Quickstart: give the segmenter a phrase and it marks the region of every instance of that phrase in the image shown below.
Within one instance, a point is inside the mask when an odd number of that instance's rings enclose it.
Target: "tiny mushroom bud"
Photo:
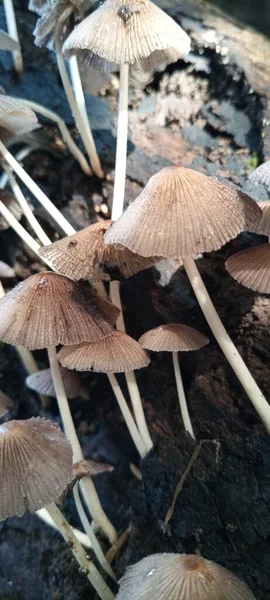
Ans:
[[[250,176],[250,180],[254,183],[261,185],[267,188],[268,191],[270,191],[270,160],[265,162],[255,169]]]
[[[56,397],[56,394],[53,379],[51,369],[44,369],[31,374],[26,378],[25,382],[28,388],[40,394],[52,397]],[[76,372],[72,371],[61,366],[60,369],[63,382],[67,398],[71,399],[80,396],[87,399],[89,395],[86,384]]]
[[[6,394],[1,391],[0,392],[0,418],[1,418],[7,414],[13,408],[14,404],[13,400],[6,395]]]
[[[262,293],[270,294],[270,244],[263,244],[240,251],[229,257],[225,263],[225,267],[230,274],[237,282],[250,289]]]

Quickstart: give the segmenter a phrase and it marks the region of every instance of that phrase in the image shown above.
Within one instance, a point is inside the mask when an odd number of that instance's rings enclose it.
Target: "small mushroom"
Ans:
[[[225,263],[225,266],[230,275],[240,284],[254,291],[270,294],[270,244],[263,244],[240,251],[229,257]]]
[[[6,395],[6,394],[1,391],[0,392],[0,418],[4,417],[9,411],[13,409],[14,404],[13,400]]]
[[[125,574],[120,580],[120,589],[115,600],[167,600],[171,599],[180,600],[255,600],[254,595],[245,583],[235,575],[220,565],[196,555],[162,553],[150,555],[128,568]]]
[[[44,369],[29,375],[26,379],[25,382],[28,388],[39,394],[52,397],[56,397],[56,394],[51,369]],[[86,399],[89,399],[89,393],[87,387],[82,379],[73,371],[60,367],[61,374],[67,398],[71,399],[80,396]]]
[[[194,351],[204,346],[209,343],[209,339],[193,328],[182,324],[169,324],[162,325],[149,331],[142,335],[139,341],[143,348],[157,352],[162,351],[167,351],[172,352],[175,377],[176,381],[181,413],[185,428],[195,440],[195,437],[188,410],[182,379],[178,356],[178,352]]]
[[[252,172],[249,178],[253,183],[258,184],[264,186],[269,192],[270,190],[270,161],[267,161],[263,163]]]

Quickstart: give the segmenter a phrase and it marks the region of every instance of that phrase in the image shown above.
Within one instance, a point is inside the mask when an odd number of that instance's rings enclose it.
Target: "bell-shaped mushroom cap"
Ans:
[[[250,289],[262,293],[270,294],[270,244],[263,244],[258,246],[249,248],[236,253],[228,258],[225,263],[225,267],[229,273],[237,282]]]
[[[23,282],[19,284],[9,292],[0,301],[0,339],[10,344],[25,346],[31,350],[45,348],[62,344],[66,345],[77,344],[83,341],[99,341],[112,333],[112,326],[116,321],[119,311],[114,305],[101,299],[97,294],[83,285],[70,280],[62,275],[46,272],[31,276]]]
[[[15,40],[7,34],[2,30],[0,30],[0,50],[11,51],[11,52],[20,50],[20,46],[19,42]]]
[[[58,425],[49,420],[38,417],[22,421],[13,420],[0,425],[0,464],[1,482],[0,505],[0,520],[15,516],[22,516],[27,509],[33,512],[58,499],[72,480],[73,476],[72,461],[72,450],[69,442]]]
[[[40,249],[40,255],[48,259],[57,271],[75,280],[85,279],[86,280],[105,280],[126,278],[153,265],[159,259],[151,257],[149,258],[142,257],[119,245],[106,245],[104,242],[104,235],[112,223],[112,221],[102,221],[89,226],[75,234],[68,236]]]
[[[168,351],[172,352],[197,350],[209,343],[209,339],[194,328],[181,324],[174,323],[160,326],[150,330],[141,336],[139,340],[140,344],[146,349],[159,352],[160,351]]]
[[[262,202],[264,201],[259,201],[258,204],[262,211],[261,219],[260,217],[250,228],[249,231],[262,235],[270,236],[270,201]]]
[[[89,65],[99,70],[108,71],[113,70],[115,65],[132,64],[140,62],[142,67],[147,70],[158,65],[174,62],[188,53],[190,48],[190,39],[178,24],[163,11],[149,0],[108,0],[97,8],[90,16],[85,19],[75,28],[66,41],[62,50],[69,56],[76,54],[81,55]]]
[[[162,553],[148,556],[129,568],[125,574],[120,580],[120,589],[115,600],[243,600],[255,600],[254,596],[245,583],[228,570],[215,563],[194,555]]]
[[[0,261],[0,279],[10,278],[14,278],[15,277],[15,273],[14,269],[2,261]]]
[[[216,250],[243,231],[248,229],[254,222],[260,218],[261,210],[255,201],[245,194],[221,183],[216,179],[183,167],[166,167],[150,178],[146,186],[137,198],[111,227],[104,237],[105,243],[120,244],[127,247],[133,252],[146,256],[161,256],[169,258],[182,258]]]
[[[18,221],[21,219],[23,212],[20,206],[13,195],[9,192],[0,189],[0,200],[2,201],[12,214]],[[0,230],[5,230],[9,228],[9,225],[2,215],[0,215]]]
[[[270,161],[268,161],[262,164],[253,171],[250,176],[250,180],[254,183],[261,185],[265,187],[270,191]]]
[[[79,371],[91,371],[109,373],[127,372],[145,367],[149,364],[150,360],[147,354],[142,348],[139,343],[129,336],[119,331],[114,331],[112,335],[97,343],[82,343],[76,346],[63,347],[58,354],[58,359],[61,364],[69,369],[75,369]]]
[[[14,404],[13,400],[6,395],[6,394],[1,391],[0,392],[0,418],[2,418],[4,416],[13,408]]]
[[[0,94],[0,128],[8,131],[16,135],[21,135],[31,131],[38,126],[38,121],[36,115],[31,109],[24,105],[22,101],[12,97]]]
[[[60,36],[61,44],[71,31],[74,24],[74,20],[80,15],[79,9],[84,0],[57,0],[53,2],[47,2],[41,10],[37,11],[41,17],[37,22],[34,32],[35,40],[35,44],[40,47],[45,46],[52,50],[54,48],[55,38],[56,35]]]
[[[25,382],[28,388],[40,394],[52,397],[56,397],[53,379],[51,369],[45,369],[29,375],[26,379]],[[86,398],[90,397],[87,388],[87,387],[81,377],[75,372],[60,366],[61,374],[67,398],[71,399],[80,396]]]

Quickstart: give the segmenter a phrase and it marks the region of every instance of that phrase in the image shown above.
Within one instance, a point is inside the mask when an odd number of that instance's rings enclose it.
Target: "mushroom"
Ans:
[[[27,510],[34,512],[46,506],[46,509],[71,549],[82,570],[86,573],[93,586],[103,600],[114,600],[111,592],[97,570],[89,559],[70,526],[55,504],[73,478],[72,457],[72,449],[66,437],[62,432],[57,424],[43,418],[37,417],[22,421],[13,420],[0,425],[0,465],[1,471],[0,520],[15,516],[21,517]]]
[[[0,261],[0,279],[10,278],[14,278],[15,277],[15,273],[14,269],[4,262],[2,261]]]
[[[147,556],[127,569],[126,573],[120,580],[120,589],[115,600],[167,600],[171,598],[178,600],[255,600],[254,595],[245,583],[235,575],[220,565],[196,555],[163,553]]]
[[[29,375],[26,379],[25,382],[28,388],[39,394],[56,398],[56,394],[51,369],[44,369]],[[89,395],[87,387],[82,379],[73,371],[60,367],[61,376],[64,386],[67,398],[71,399],[80,396],[83,398],[88,399]]]
[[[268,241],[270,241],[270,201],[260,201],[259,200],[258,205],[261,209],[262,213],[259,218],[249,229],[249,231],[256,233],[259,235],[264,235],[268,237]]]
[[[82,343],[78,345],[68,346],[64,346],[58,354],[58,359],[62,366],[79,371],[90,371],[106,373],[134,443],[141,457],[145,456],[150,448],[146,446],[135,423],[114,373],[127,372],[146,367],[150,361],[148,356],[138,343],[128,335],[118,331],[113,331],[111,335],[96,343]]]
[[[252,172],[249,178],[253,183],[258,184],[264,186],[269,192],[270,190],[270,160],[263,163]]]
[[[23,71],[23,61],[21,52],[16,20],[14,8],[13,4],[13,0],[3,0],[4,7],[9,36],[18,44],[19,48],[15,48],[12,53],[13,55],[13,61],[14,67],[18,75],[22,75]]]
[[[269,294],[270,292],[270,244],[263,244],[240,251],[229,257],[225,263],[225,267],[229,273],[237,282],[250,289],[257,292]]]
[[[168,258],[181,258],[185,269],[204,315],[226,357],[269,432],[270,432],[270,407],[246,366],[237,349],[228,335],[212,303],[192,256],[205,252],[216,250],[243,231],[249,229],[260,217],[261,209],[251,198],[242,192],[224,185],[216,179],[183,167],[166,167],[151,178],[139,196],[110,228],[104,236],[105,243],[120,244],[145,257],[158,255]]]
[[[4,417],[9,411],[13,409],[14,404],[13,400],[6,395],[5,393],[0,390],[0,418]]]
[[[185,352],[199,349],[209,343],[208,338],[193,328],[182,324],[173,323],[160,326],[148,331],[140,337],[139,341],[143,348],[157,352],[162,351],[172,352],[174,370],[181,413],[185,428],[195,440],[193,428],[190,419],[182,379],[178,356],[178,352]]]

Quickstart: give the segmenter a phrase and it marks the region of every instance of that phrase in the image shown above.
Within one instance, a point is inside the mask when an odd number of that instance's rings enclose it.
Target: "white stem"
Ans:
[[[134,443],[141,457],[145,457],[147,453],[146,448],[138,430],[121,389],[114,374],[108,372],[107,375],[113,390],[119,406]]]
[[[45,523],[57,531],[59,531],[57,526],[50,514],[45,507],[35,512],[36,516],[37,516]],[[74,534],[78,540],[85,548],[89,549],[93,548],[92,547],[91,543],[87,535],[79,530],[73,527],[72,528]]]
[[[190,257],[183,259],[183,263],[198,301],[206,319],[215,337],[223,352],[251,401],[253,405],[263,422],[269,434],[270,432],[270,406],[256,383],[235,346],[226,331],[217,313],[203,282],[194,260]]]
[[[189,432],[192,438],[196,439],[194,433],[190,418],[186,400],[181,373],[178,357],[178,352],[172,352],[174,370],[176,382],[179,401],[181,414],[185,430]]]
[[[73,421],[70,410],[61,375],[59,364],[57,360],[56,351],[55,347],[51,347],[47,349],[58,405],[65,432],[71,444],[73,452],[74,462],[79,462],[84,459],[83,454]],[[100,526],[110,539],[117,539],[117,534],[113,526],[104,512],[99,500],[96,490],[91,478],[90,477],[81,479],[80,485],[82,486],[85,500],[93,518],[98,522]]]
[[[12,0],[3,0],[8,30],[9,35],[20,44],[19,39],[15,14]],[[21,75],[23,71],[23,62],[22,55],[20,50],[17,50],[12,53],[14,67],[17,73]]]
[[[86,575],[96,591],[102,600],[113,600],[114,596],[110,589],[107,585],[91,560],[89,560],[85,551],[75,535],[71,527],[56,505],[52,503],[52,504],[45,506],[52,519],[55,523],[59,531],[62,535],[67,543],[80,566],[82,570]]]
[[[16,159],[18,162],[22,161],[33,152],[34,148],[29,146],[27,146],[23,148],[16,154]],[[3,189],[5,188],[8,182],[8,177],[6,173],[5,172],[1,175],[0,180],[0,188]]]
[[[77,58],[78,57],[74,56],[70,58],[69,64],[70,68],[70,73],[72,85],[74,92],[77,105],[84,123],[84,128],[88,137],[89,151],[91,147],[91,155],[89,155],[92,168],[98,177],[103,178],[104,175],[97,152],[91,129],[86,108],[85,99],[81,79]]]
[[[58,224],[62,229],[66,235],[71,235],[76,232],[75,230],[45,194],[26,172],[13,156],[7,149],[0,139],[0,153],[5,161],[6,161],[18,176],[33,194],[41,204]]]
[[[73,489],[73,494],[75,503],[81,522],[86,533],[91,543],[91,547],[92,547],[97,559],[104,570],[114,579],[116,578],[111,566],[107,560],[105,556],[98,540],[90,523],[89,522],[80,498],[79,489],[78,483],[76,483]]]
[[[21,99],[22,103],[30,108],[35,112],[42,115],[57,124],[64,141],[76,160],[78,161],[82,169],[87,175],[91,175],[91,170],[86,159],[84,155],[76,144],[71,135],[63,119],[56,113],[37,103],[23,98]]]
[[[11,187],[14,195],[24,214],[29,224],[40,241],[42,245],[48,245],[52,242],[43,229],[40,225],[33,213],[14,176],[11,168],[7,165],[3,164],[3,168],[7,174],[9,181]]]
[[[128,93],[129,71],[129,64],[123,64],[120,69],[120,80],[119,105],[117,135],[115,174],[112,208],[112,215],[111,217],[114,222],[116,220],[122,215],[124,203],[125,187],[127,152],[128,120]]]

